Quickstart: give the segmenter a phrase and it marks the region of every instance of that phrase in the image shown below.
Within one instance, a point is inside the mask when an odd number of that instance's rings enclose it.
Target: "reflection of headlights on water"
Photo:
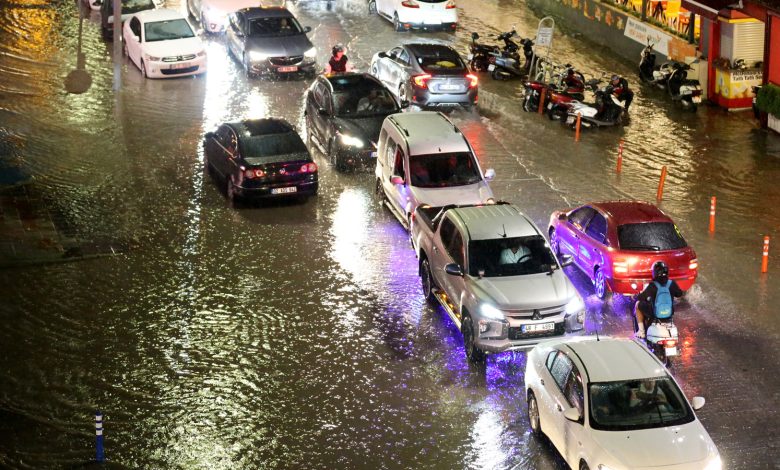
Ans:
[[[482,304],[480,308],[480,312],[484,317],[495,320],[505,320],[505,317],[502,311],[492,305],[488,304]]]
[[[349,146],[360,148],[364,147],[364,143],[361,139],[345,134],[340,134],[340,139],[343,144]]]
[[[704,470],[722,470],[722,463],[721,459],[719,455],[716,455],[712,458],[711,458],[705,467]]]
[[[317,51],[315,47],[312,47],[312,48],[304,52],[304,56],[307,58],[315,58],[317,53]]]
[[[227,14],[219,10],[212,8],[206,7],[203,11],[205,18],[209,24],[213,24],[219,26],[224,26],[227,22]],[[201,25],[204,27],[206,25]]]
[[[579,323],[583,323],[584,319],[584,309],[585,305],[582,299],[579,295],[575,295],[567,304],[565,308],[565,313],[568,315],[572,315],[577,314],[577,318]]]
[[[267,60],[269,56],[266,54],[256,51],[250,51],[249,53],[249,57],[252,62],[261,62]]]

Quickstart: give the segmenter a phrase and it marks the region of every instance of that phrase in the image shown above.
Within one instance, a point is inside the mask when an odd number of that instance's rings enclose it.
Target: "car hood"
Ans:
[[[148,42],[143,43],[143,52],[152,56],[161,57],[187,55],[196,54],[204,50],[203,44],[198,37],[186,38],[172,40]]]
[[[717,449],[699,421],[696,420],[686,425],[633,431],[594,431],[593,436],[599,447],[615,459],[617,464],[634,468],[659,467],[677,465],[694,462],[700,462],[717,453]]]
[[[499,309],[540,309],[563,305],[576,295],[576,290],[561,269],[556,269],[550,276],[546,273],[515,276],[473,278],[476,287],[481,290],[485,298],[491,299]]]
[[[386,116],[386,114],[370,116],[350,118],[338,117],[334,117],[334,124],[339,132],[359,137],[367,141],[374,143],[374,148],[378,139],[381,127]]]
[[[423,188],[410,186],[410,190],[418,204],[426,204],[432,206],[443,206],[451,204],[481,204],[486,202],[488,198],[493,198],[492,192],[486,181],[482,180],[476,184],[438,188]]]
[[[248,37],[246,40],[246,46],[247,50],[256,51],[274,57],[286,57],[303,55],[305,51],[311,49],[313,45],[305,34],[298,34],[300,35],[275,37]]]

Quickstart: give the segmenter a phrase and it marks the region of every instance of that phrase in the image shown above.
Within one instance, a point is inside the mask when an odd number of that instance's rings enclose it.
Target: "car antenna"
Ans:
[[[505,226],[506,225],[502,224],[503,234],[499,234],[503,237],[501,238],[506,238],[507,236],[506,229],[505,231]]]

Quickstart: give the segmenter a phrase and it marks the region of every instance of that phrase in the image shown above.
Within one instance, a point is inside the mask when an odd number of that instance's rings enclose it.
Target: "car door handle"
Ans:
[[[543,379],[540,379],[540,381],[541,385],[545,385],[545,383]]]
[[[560,412],[564,411],[563,410],[562,406],[560,404],[556,404],[556,409]]]

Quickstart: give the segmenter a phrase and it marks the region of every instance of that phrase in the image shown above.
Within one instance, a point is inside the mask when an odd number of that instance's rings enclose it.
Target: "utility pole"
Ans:
[[[122,4],[121,0],[113,0],[113,46],[114,68],[114,79],[113,88],[115,92],[119,90],[121,86],[122,44],[121,46],[122,13]]]

